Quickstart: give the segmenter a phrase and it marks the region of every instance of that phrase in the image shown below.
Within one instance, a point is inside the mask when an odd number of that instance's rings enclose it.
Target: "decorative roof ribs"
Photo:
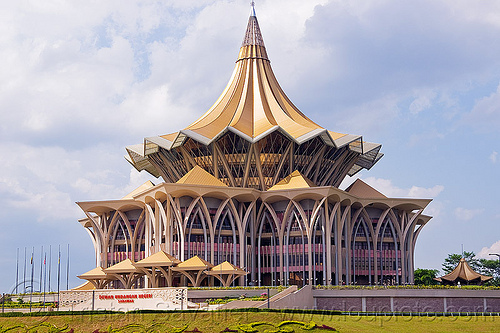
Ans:
[[[258,23],[257,19],[255,15],[251,15],[248,24],[244,39],[241,46],[242,47],[253,45],[257,45],[260,46],[265,47],[261,32]]]
[[[127,160],[138,170],[145,170],[157,177],[161,175],[168,182],[176,182],[194,167],[198,165],[228,186],[252,187],[265,191],[296,170],[318,185],[338,187],[347,174],[353,175],[364,168],[369,169],[384,155],[379,152],[382,145],[363,141],[361,136],[328,131],[305,116],[289,99],[280,86],[272,70],[256,15],[252,11],[232,76],[222,94],[214,104],[203,116],[181,131],[165,135],[145,138],[143,144],[127,147]]]

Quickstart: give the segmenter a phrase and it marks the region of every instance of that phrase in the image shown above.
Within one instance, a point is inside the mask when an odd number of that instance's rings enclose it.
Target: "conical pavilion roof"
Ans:
[[[194,256],[185,261],[180,263],[176,266],[171,269],[176,270],[195,270],[208,269],[214,266],[212,264],[201,258],[197,256]]]
[[[461,260],[453,271],[437,279],[444,280],[450,282],[455,282],[460,280],[469,282],[474,281],[481,280],[479,281],[483,282],[487,281],[493,278],[492,277],[483,275],[474,271],[463,257]]]
[[[134,264],[135,267],[141,267],[164,266],[170,266],[175,265],[181,262],[181,261],[177,259],[173,256],[167,253],[162,250],[161,250],[141,260]]]
[[[154,185],[150,180],[147,181],[122,198],[123,199],[133,199],[134,196],[155,186]]]
[[[218,186],[227,187],[227,185],[222,182],[206,171],[202,168],[196,165],[187,173],[183,177],[176,182],[180,184],[203,185]]]
[[[77,276],[78,278],[83,279],[105,279],[107,278],[107,274],[105,273],[103,268],[99,266],[81,275]]]
[[[275,185],[267,191],[278,190],[284,190],[300,188],[307,188],[317,186],[313,182],[303,175],[297,170],[296,170],[280,181]]]
[[[128,258],[116,264],[105,269],[104,270],[105,273],[112,273],[116,274],[131,273],[139,272],[139,270],[134,266],[132,261]]]
[[[206,273],[208,274],[231,274],[242,275],[246,275],[247,273],[246,271],[232,264],[227,261],[223,261],[225,262],[218,264],[218,265],[211,268],[209,272]]]
[[[345,191],[361,198],[387,198],[386,196],[375,189],[360,179],[358,179],[350,185]]]
[[[87,281],[82,284],[76,287],[71,289],[73,291],[92,290],[94,290],[97,288],[89,281]]]

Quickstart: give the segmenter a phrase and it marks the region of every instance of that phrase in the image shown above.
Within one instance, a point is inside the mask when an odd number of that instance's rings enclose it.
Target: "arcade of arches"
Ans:
[[[250,273],[235,281],[239,285],[280,285],[403,284],[413,282],[413,254],[417,236],[430,217],[421,214],[429,200],[417,199],[362,198],[332,187],[314,187],[261,192],[253,189],[202,186],[194,184],[168,184],[164,183],[147,189],[133,198],[107,202],[92,202],[78,203],[88,216],[80,221],[90,234],[95,246],[96,266],[109,267],[127,258],[136,262],[162,249],[181,261],[197,256],[216,265],[226,260]],[[356,186],[370,189],[368,185],[358,180]]]

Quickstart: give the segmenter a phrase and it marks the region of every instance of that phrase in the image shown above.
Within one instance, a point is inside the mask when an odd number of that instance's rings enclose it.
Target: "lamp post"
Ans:
[[[498,271],[500,267],[500,254],[496,253],[491,253],[488,255],[496,256],[498,257],[498,261],[499,265],[498,264],[497,271]]]
[[[499,263],[500,261],[500,254],[496,253],[489,253],[490,256],[497,256],[498,258]]]
[[[270,290],[271,289],[267,288],[267,307],[269,310],[270,306]]]

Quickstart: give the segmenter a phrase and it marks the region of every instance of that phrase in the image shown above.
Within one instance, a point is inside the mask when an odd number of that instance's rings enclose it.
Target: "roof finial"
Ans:
[[[255,6],[254,8],[255,3],[253,0],[251,3],[252,9],[250,15],[244,40],[243,41],[242,46],[255,45],[264,46],[264,44],[259,26],[257,20],[255,12]]]

